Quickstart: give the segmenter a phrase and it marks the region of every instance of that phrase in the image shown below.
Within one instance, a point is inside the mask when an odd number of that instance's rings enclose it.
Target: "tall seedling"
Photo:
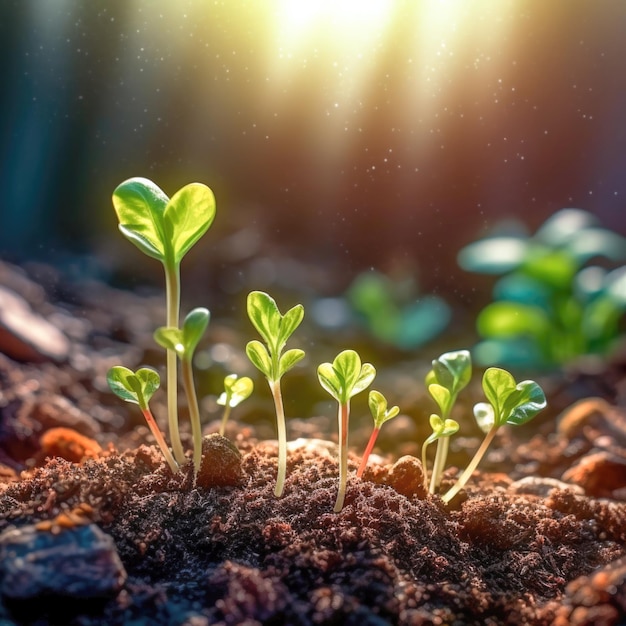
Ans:
[[[163,265],[165,273],[167,314],[165,326],[176,329],[179,325],[180,295],[180,264],[183,257],[208,229],[213,221],[216,209],[214,195],[208,187],[199,183],[191,183],[180,189],[171,199],[153,182],[145,178],[135,177],[122,182],[113,192],[113,203],[119,222],[119,228],[123,235],[147,255],[160,261]],[[179,464],[185,463],[185,459],[178,428],[177,386],[177,356],[175,350],[167,349],[167,385],[169,430],[174,456]]]

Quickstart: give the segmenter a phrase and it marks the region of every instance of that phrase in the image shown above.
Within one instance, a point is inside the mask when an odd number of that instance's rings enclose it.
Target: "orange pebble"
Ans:
[[[95,440],[80,434],[73,429],[62,427],[57,427],[47,431],[40,437],[40,443],[43,455],[52,457],[57,456],[72,462],[79,462],[86,458],[91,458],[97,456],[102,450],[100,446]]]

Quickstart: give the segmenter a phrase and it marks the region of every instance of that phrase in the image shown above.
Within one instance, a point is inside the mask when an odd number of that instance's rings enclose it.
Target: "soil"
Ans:
[[[105,373],[113,364],[161,366],[162,356],[150,336],[164,315],[160,295],[120,291],[96,282],[75,284],[47,266],[0,267],[0,381],[0,624],[74,625],[153,624],[174,625],[333,624],[534,624],[626,624],[626,363],[623,350],[601,362],[588,363],[542,380],[551,405],[531,426],[504,431],[466,489],[448,505],[423,491],[419,453],[429,402],[403,383],[428,363],[388,362],[380,379],[397,381],[398,404],[412,409],[383,427],[380,443],[362,479],[354,476],[371,424],[356,418],[351,436],[350,476],[344,510],[332,513],[338,484],[336,429],[332,415],[288,420],[289,462],[284,496],[274,497],[277,452],[268,397],[258,379],[254,398],[235,409],[224,438],[216,434],[221,418],[210,391],[201,394],[206,421],[203,465],[195,484],[189,464],[173,476],[135,407],[121,403],[107,391]],[[218,390],[213,380],[241,366],[242,347],[250,337],[229,321],[213,321],[204,363],[196,373],[201,388]],[[442,488],[451,485],[479,441],[472,430],[456,442]],[[295,374],[289,392],[326,409],[304,381]],[[164,422],[163,397],[155,398],[154,414]]]

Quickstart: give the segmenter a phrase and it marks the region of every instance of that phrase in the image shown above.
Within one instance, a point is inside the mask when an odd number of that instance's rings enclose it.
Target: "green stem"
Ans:
[[[178,463],[182,465],[186,460],[180,437],[178,417],[177,378],[177,356],[175,350],[167,350],[167,389],[168,421],[173,453]],[[166,326],[178,328],[179,322],[180,296],[180,287],[179,264],[164,264],[166,285],[166,297],[167,313]]]
[[[368,460],[374,446],[380,429],[376,427],[373,430],[366,448],[364,453],[359,467],[357,471],[357,477],[361,477],[367,465]]]
[[[171,453],[159,428],[153,416],[151,411],[148,407],[144,408],[140,407],[153,436],[162,452],[173,474],[178,472],[179,467]]]
[[[202,458],[202,433],[200,417],[196,393],[193,378],[193,374],[191,358],[186,358],[182,360],[182,373],[184,385],[188,403],[193,439],[193,460],[196,477],[199,472]]]
[[[436,453],[431,478],[429,491],[433,494],[439,486],[447,458],[449,446],[450,438],[446,436],[443,436],[438,439]]]
[[[286,477],[287,459],[287,443],[284,409],[279,379],[274,381],[269,381],[271,392],[274,400],[277,419],[278,451],[278,465],[277,480],[274,493],[276,497],[282,496]]]
[[[481,445],[475,454],[469,465],[468,465],[452,488],[442,496],[443,503],[449,503],[466,484],[482,458],[486,452],[498,429],[498,426],[494,425],[487,434]]]
[[[349,402],[344,403],[339,403],[338,417],[339,429],[339,445],[340,449],[339,462],[339,487],[337,499],[334,508],[334,513],[339,513],[343,508],[347,484],[347,472],[348,440]]]
[[[421,452],[423,471],[423,485],[426,492],[429,490],[428,485],[428,481],[427,458],[427,454],[426,456],[427,449],[431,442],[427,438],[423,443]]]
[[[219,434],[224,437],[226,424],[229,418],[231,410],[231,406],[228,404],[226,404],[224,410],[220,427]]]

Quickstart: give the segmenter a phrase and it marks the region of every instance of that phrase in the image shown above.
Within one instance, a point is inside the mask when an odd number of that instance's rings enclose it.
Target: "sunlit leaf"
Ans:
[[[464,270],[489,274],[502,274],[515,269],[523,263],[527,253],[528,239],[520,237],[491,237],[472,243],[462,249],[458,256],[458,263]]]
[[[154,370],[150,368],[141,368],[134,372],[127,368],[120,366],[113,366],[107,374],[107,381],[109,386],[114,393],[123,400],[132,403],[137,404],[143,409],[147,408],[149,402],[155,391],[159,388],[160,380],[158,373]]]
[[[480,429],[485,433],[489,432],[494,425],[495,418],[494,409],[492,405],[488,403],[481,402],[474,405],[473,411],[476,422]]]
[[[237,406],[251,395],[254,388],[254,382],[248,377],[239,377],[235,374],[231,374],[225,377],[224,382],[225,391],[217,398],[217,403],[222,406],[229,406],[233,408]]]
[[[529,421],[535,417],[537,413],[546,407],[547,401],[544,393],[541,387],[535,381],[527,380],[516,384],[515,393],[510,396],[504,404],[504,409],[506,416],[506,423],[513,425],[520,425]]]
[[[448,389],[437,383],[433,383],[428,386],[428,391],[437,404],[443,415],[448,414],[451,404],[451,395]]]
[[[167,204],[163,212],[164,233],[170,240],[174,255],[175,262],[179,264],[183,257],[188,251],[208,229],[214,220],[216,208],[214,195],[210,188],[200,183],[191,183],[178,190]]]
[[[547,219],[534,235],[534,238],[552,247],[559,247],[567,244],[577,232],[597,226],[599,222],[594,215],[584,210],[573,208],[565,208],[555,213]]]
[[[477,323],[478,332],[484,337],[493,338],[508,338],[520,335],[534,336],[540,338],[550,331],[550,321],[545,311],[540,307],[511,302],[493,302],[483,309],[478,316]]]
[[[210,320],[210,312],[205,308],[200,307],[194,309],[187,314],[183,323],[183,339],[185,350],[185,354],[186,358],[191,358],[198,344],[205,332]]]
[[[181,329],[173,327],[167,327],[163,326],[156,329],[153,336],[155,340],[159,345],[168,350],[174,350],[181,360],[185,355],[185,342],[183,332]]]
[[[296,365],[299,361],[303,359],[305,355],[304,351],[300,349],[290,349],[281,356],[279,360],[279,370],[278,375],[280,379],[288,370],[289,370]]]
[[[498,368],[488,368],[483,375],[482,385],[486,398],[492,406],[495,413],[494,417],[496,425],[502,425],[506,419],[506,415],[503,416],[504,404],[509,395],[515,390],[516,383],[513,377],[508,371]]]
[[[387,401],[383,394],[375,390],[370,390],[368,398],[368,403],[376,428],[380,429],[385,422],[391,419],[399,414],[399,406],[393,406],[388,409]]]
[[[246,346],[246,353],[249,359],[252,363],[258,369],[270,380],[274,380],[272,374],[272,361],[266,347],[259,340],[252,340]]]

